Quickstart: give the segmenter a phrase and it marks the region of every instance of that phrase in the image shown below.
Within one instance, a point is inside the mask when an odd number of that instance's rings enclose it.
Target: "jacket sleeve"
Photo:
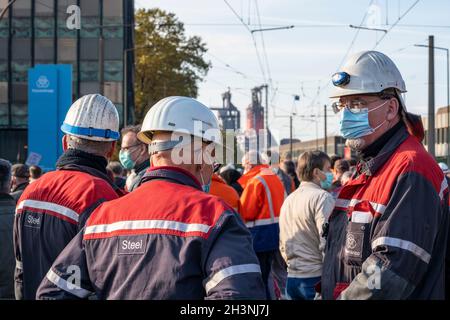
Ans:
[[[14,241],[14,251],[16,262],[14,278],[14,286],[15,296],[16,300],[23,300],[23,281],[22,258],[21,253],[20,230],[20,215],[15,214],[13,239]]]
[[[280,240],[279,243],[279,247],[280,253],[286,263],[287,263],[288,259],[288,255],[286,243],[287,241],[287,236],[285,232],[287,225],[285,216],[292,210],[290,198],[288,197],[283,203],[280,212],[279,224],[280,232],[279,236]]]
[[[46,276],[42,281],[37,291],[36,299],[41,300],[81,299],[86,299],[93,295],[94,293],[89,277],[87,266],[83,239],[84,229],[78,233],[56,259]]]
[[[424,177],[418,173],[408,172],[398,178],[397,183],[392,192],[391,198],[379,220],[374,230],[371,240],[371,254],[363,263],[362,270],[344,291],[340,293],[339,299],[407,299],[421,281],[427,271],[433,250],[436,245],[435,240],[440,234],[441,224],[445,221],[444,215],[448,210],[443,200],[447,195],[443,196],[443,190],[437,192],[433,185]],[[446,186],[443,182],[442,188],[446,190]]]
[[[319,249],[324,253],[326,242],[325,238],[322,235],[324,223],[327,222],[329,217],[333,210],[335,205],[335,201],[331,194],[327,193],[323,193],[318,199],[315,210],[315,214],[314,218],[317,230],[320,237],[320,242]]]
[[[252,221],[256,219],[257,215],[261,210],[263,204],[265,200],[265,192],[261,183],[253,182],[248,182],[240,198],[240,213],[242,217],[245,222]]]
[[[206,294],[206,299],[213,300],[236,299],[265,299],[265,291],[261,275],[260,266],[252,245],[251,235],[237,214],[236,212],[230,211],[223,214],[217,223],[208,240],[207,255],[204,260],[205,271],[204,272],[206,276],[203,282]]]

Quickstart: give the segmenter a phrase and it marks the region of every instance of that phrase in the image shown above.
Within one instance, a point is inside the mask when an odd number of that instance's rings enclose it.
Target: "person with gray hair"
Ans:
[[[73,103],[69,109],[61,128],[65,134],[62,140],[64,152],[56,164],[57,170],[47,173],[27,187],[18,202],[14,229],[16,264],[16,273],[15,277],[16,289],[15,293],[17,299],[35,299],[38,286],[46,275],[56,282],[59,278],[57,274],[47,274],[53,262],[59,254],[79,231],[83,228],[92,211],[103,202],[115,199],[124,194],[121,190],[115,186],[112,180],[108,177],[106,168],[108,160],[113,154],[116,142],[119,138],[119,117],[115,106],[109,99],[97,94],[84,96]]]
[[[11,165],[9,161],[0,158],[0,299],[14,299],[14,272],[15,262],[13,246],[13,228],[15,208],[16,203],[13,197],[9,194],[11,179]]]
[[[145,173],[150,166],[150,162],[148,154],[148,146],[140,141],[137,137],[137,135],[141,130],[141,125],[134,125],[125,127],[121,131],[122,138],[119,156],[120,162],[125,169],[131,172],[126,181],[126,189],[130,192],[136,189]]]

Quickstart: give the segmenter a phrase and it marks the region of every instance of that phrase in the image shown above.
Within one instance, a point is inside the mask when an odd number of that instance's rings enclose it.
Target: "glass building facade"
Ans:
[[[90,93],[102,93],[116,104],[123,126],[125,114],[127,118],[127,123],[132,123],[134,106],[133,83],[131,71],[134,64],[132,50],[125,50],[133,47],[134,13],[134,0],[17,0],[9,9],[0,21],[0,158],[5,158],[15,162],[26,160],[28,103],[27,96],[27,70],[37,64],[71,64],[73,69],[73,100]],[[67,9],[72,5],[77,5],[80,9],[81,22],[80,29],[69,29],[66,23],[73,13]],[[0,13],[6,6],[11,0],[0,0]],[[127,105],[128,113],[123,109]],[[129,68],[123,67],[126,62]],[[123,70],[128,70],[126,75]]]

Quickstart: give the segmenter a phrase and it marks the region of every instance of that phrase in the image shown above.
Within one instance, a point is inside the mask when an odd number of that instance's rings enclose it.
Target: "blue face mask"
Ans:
[[[205,184],[203,176],[201,172],[200,171],[200,175],[202,182],[202,190],[207,193],[210,193],[211,184],[211,180],[210,179],[209,183]]]
[[[320,182],[321,183],[321,187],[326,190],[330,189],[332,185],[333,177],[334,177],[332,172],[326,172],[325,175],[326,175],[326,179]]]
[[[366,109],[361,109],[360,112],[352,113],[348,108],[344,108],[341,112],[340,129],[341,136],[346,139],[355,139],[369,135],[373,133],[384,124],[386,120],[379,125],[375,128],[372,128],[369,123],[369,113],[378,109],[385,105],[389,101],[385,101],[384,103],[375,108],[370,110]]]
[[[122,165],[125,169],[130,170],[134,168],[135,164],[136,163],[132,160],[131,155],[129,152],[129,151],[120,150],[119,155],[119,159]]]

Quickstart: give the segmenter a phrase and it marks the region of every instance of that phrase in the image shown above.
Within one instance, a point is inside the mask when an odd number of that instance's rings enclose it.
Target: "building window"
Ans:
[[[53,16],[54,12],[54,0],[38,0],[40,1],[35,1],[35,12],[37,16]]]
[[[52,18],[44,17],[36,17],[35,20],[35,34],[36,38],[53,38],[54,36],[54,21]]]
[[[98,17],[83,17],[82,15],[81,20],[81,24],[80,37],[83,38],[98,38],[100,35],[100,31],[99,24],[100,26],[100,21]]]
[[[31,39],[13,38],[12,41],[12,59],[15,60],[31,60]]]
[[[12,67],[12,82],[27,82],[28,77],[27,73],[29,68],[31,67],[31,63],[28,61],[12,61],[11,65]]]
[[[52,39],[36,39],[35,42],[35,59],[38,60],[49,61],[53,61],[54,53],[54,40]]]
[[[8,49],[7,51],[8,45],[8,39],[4,39],[0,38],[0,60],[7,60],[8,58]]]
[[[122,103],[123,101],[123,91],[122,82],[105,82],[104,85],[104,95],[114,103]]]
[[[12,101],[14,102],[23,103],[27,103],[28,99],[28,84],[26,83],[13,83],[12,86]]]
[[[3,81],[1,82],[0,83],[0,104],[4,104],[8,103],[8,82]]]
[[[8,81],[8,66],[7,61],[0,61],[0,81]]]
[[[0,126],[8,126],[9,124],[9,113],[8,106],[9,105],[0,103]]]
[[[80,64],[80,80],[83,81],[99,81],[98,73],[99,73],[98,65],[98,61],[81,61]],[[82,86],[79,87],[82,88]]]
[[[75,61],[77,58],[77,52],[76,39],[58,39],[58,62],[63,61]]]
[[[82,16],[93,16],[91,17],[99,16],[99,1],[97,0],[81,0],[80,3],[80,7]],[[107,5],[109,4],[109,0],[106,4]]]
[[[108,39],[104,40],[104,55],[106,60],[121,60],[123,57],[123,40],[121,39]]]
[[[103,13],[104,17],[123,17],[123,0],[106,0],[108,1],[104,1],[103,8]]]
[[[13,16],[18,17],[30,17],[31,15],[31,0],[17,0],[13,5]]]
[[[107,81],[123,81],[123,67],[122,69],[123,64],[121,60],[116,61],[110,60],[106,60],[104,63],[104,80]]]
[[[0,38],[8,38],[9,36],[9,19],[7,19],[4,15],[3,19],[0,20]],[[1,12],[1,8],[0,10]]]
[[[58,16],[58,37],[61,38],[73,38],[71,39],[77,38],[77,30],[75,29],[68,29],[66,23],[66,16]]]
[[[14,37],[19,38],[31,38],[31,20],[28,18],[13,18],[12,23],[12,33]]]
[[[80,95],[82,96],[88,94],[100,93],[100,86],[98,82],[81,82],[80,85]]]
[[[22,127],[26,128],[27,127],[28,117],[28,109],[27,104],[11,104],[11,121],[12,121],[11,125],[15,127]]]
[[[108,39],[115,38],[123,38],[123,28],[124,30],[123,22],[122,18],[113,17],[113,18],[104,17],[103,22],[103,34],[104,38]]]
[[[83,60],[98,60],[99,54],[98,47],[99,49],[99,40],[97,39],[81,39],[80,42],[80,59]]]

